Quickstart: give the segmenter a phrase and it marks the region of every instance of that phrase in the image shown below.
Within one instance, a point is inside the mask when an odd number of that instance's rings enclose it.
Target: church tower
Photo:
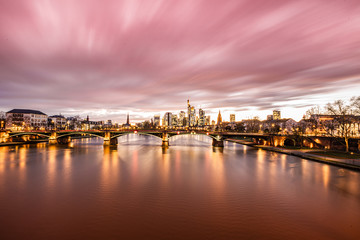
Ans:
[[[221,125],[222,121],[222,117],[220,111],[219,109],[219,111],[217,121],[217,125]]]

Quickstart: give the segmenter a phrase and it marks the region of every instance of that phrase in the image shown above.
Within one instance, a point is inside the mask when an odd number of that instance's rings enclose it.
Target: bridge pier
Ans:
[[[49,144],[53,145],[58,143],[57,138],[57,133],[56,132],[52,132],[49,138]]]
[[[10,142],[9,141],[10,137],[8,133],[9,132],[3,131],[1,131],[0,134],[0,143]]]
[[[167,133],[163,133],[162,140],[162,147],[168,147],[169,145],[169,141],[168,134]]]
[[[223,138],[219,135],[217,136],[215,137],[217,138],[213,138],[213,141],[212,146],[215,147],[224,147]]]
[[[71,142],[71,138],[70,136],[60,137],[57,136],[57,132],[52,132],[49,138],[49,143],[50,145],[61,144],[69,144]]]
[[[116,146],[118,143],[118,139],[116,138],[111,138],[111,133],[109,132],[105,132],[104,141],[104,146]]]

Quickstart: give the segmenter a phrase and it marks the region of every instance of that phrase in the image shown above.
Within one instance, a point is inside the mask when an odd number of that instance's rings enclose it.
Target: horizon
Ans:
[[[279,108],[271,110],[266,111],[262,111],[263,114],[253,115],[254,111],[249,111],[249,116],[241,118],[237,117],[246,115],[242,112],[233,112],[230,110],[225,110],[222,108],[217,109],[219,110],[211,111],[210,115],[206,110],[200,107],[196,107],[196,105],[191,105],[195,107],[196,112],[196,116],[198,115],[199,109],[203,109],[206,116],[210,116],[211,120],[216,120],[217,118],[218,111],[220,111],[222,118],[224,122],[230,122],[230,114],[235,114],[236,122],[249,119],[259,118],[259,120],[267,120],[267,116],[273,114],[273,110],[279,110],[281,113],[281,118],[284,119],[291,118],[297,122],[301,120],[305,115],[307,110],[308,110],[312,107],[318,107],[322,114],[326,114],[324,107],[326,106],[314,105],[306,109],[303,113],[298,111],[298,116],[302,117],[295,118],[289,115],[289,113],[285,113]],[[155,115],[160,115],[160,120],[166,112],[170,112],[177,115],[183,110],[187,116],[187,111],[185,108],[183,109],[172,111],[164,111],[156,113],[154,112],[151,113],[149,112],[142,113],[150,117],[148,118],[135,119],[132,116],[133,112],[129,111],[125,111],[119,110],[124,117],[120,120],[108,118],[99,118],[101,117],[93,118],[91,114],[75,112],[71,115],[61,113],[49,114],[48,115],[47,110],[36,109],[20,108],[13,108],[6,111],[2,111],[5,113],[14,109],[38,110],[44,113],[49,116],[58,115],[62,115],[65,117],[70,117],[79,116],[84,119],[89,116],[90,120],[99,121],[103,121],[112,120],[112,122],[121,124],[122,122],[126,123],[127,113],[130,117],[130,122],[137,123],[142,122],[153,119]],[[346,102],[349,99],[340,99]]]

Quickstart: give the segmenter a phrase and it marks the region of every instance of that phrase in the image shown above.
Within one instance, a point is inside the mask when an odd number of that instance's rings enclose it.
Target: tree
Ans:
[[[143,129],[150,129],[150,122],[147,120],[143,122]]]
[[[351,130],[351,126],[353,122],[353,118],[352,114],[353,110],[353,104],[348,104],[342,100],[337,100],[332,103],[328,103],[326,106],[326,110],[329,115],[333,116],[333,120],[329,120],[324,124],[329,134],[344,138],[345,143],[346,147],[346,152],[350,151],[349,150],[349,141]]]
[[[260,122],[259,117],[254,117],[253,119],[245,120],[246,124],[246,132],[251,133],[255,133],[259,132],[260,128]]]
[[[360,116],[360,96],[356,96],[358,97],[352,97],[351,100],[351,104],[353,108],[353,110],[355,114],[359,114]]]
[[[240,123],[236,123],[235,130],[236,131],[241,132],[245,132],[245,127],[243,123],[241,121]]]
[[[304,117],[306,118],[304,119],[311,119],[313,115],[317,115],[321,114],[321,109],[318,105],[316,106],[311,108],[307,110]]]
[[[281,128],[277,123],[272,123],[270,127],[270,128],[269,132],[273,134],[278,134],[280,132]]]
[[[353,108],[354,114],[355,114],[359,115],[355,117],[357,125],[357,129],[354,129],[356,133],[356,130],[359,135],[360,131],[360,115],[359,117],[360,113],[360,96],[356,96],[358,97],[352,97],[351,100],[351,104]]]
[[[323,114],[322,113],[321,109],[319,106],[315,106],[306,111],[305,117],[304,120],[304,124],[305,122],[307,126],[305,127],[308,128],[311,132],[311,133],[315,135],[315,136],[318,135],[318,132],[321,126],[320,122],[318,120],[319,115]],[[306,132],[306,129],[305,130]]]

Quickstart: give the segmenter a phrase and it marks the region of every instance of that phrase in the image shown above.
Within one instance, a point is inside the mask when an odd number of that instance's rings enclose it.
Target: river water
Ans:
[[[360,239],[360,173],[291,156],[256,149],[233,143],[226,143],[224,149],[212,148],[210,139],[205,136],[177,136],[171,140],[169,149],[162,149],[160,140],[150,136],[128,135],[119,138],[118,148],[103,147],[101,139],[86,139],[74,140],[70,146],[50,146],[46,144],[0,147],[0,239],[207,239]]]

